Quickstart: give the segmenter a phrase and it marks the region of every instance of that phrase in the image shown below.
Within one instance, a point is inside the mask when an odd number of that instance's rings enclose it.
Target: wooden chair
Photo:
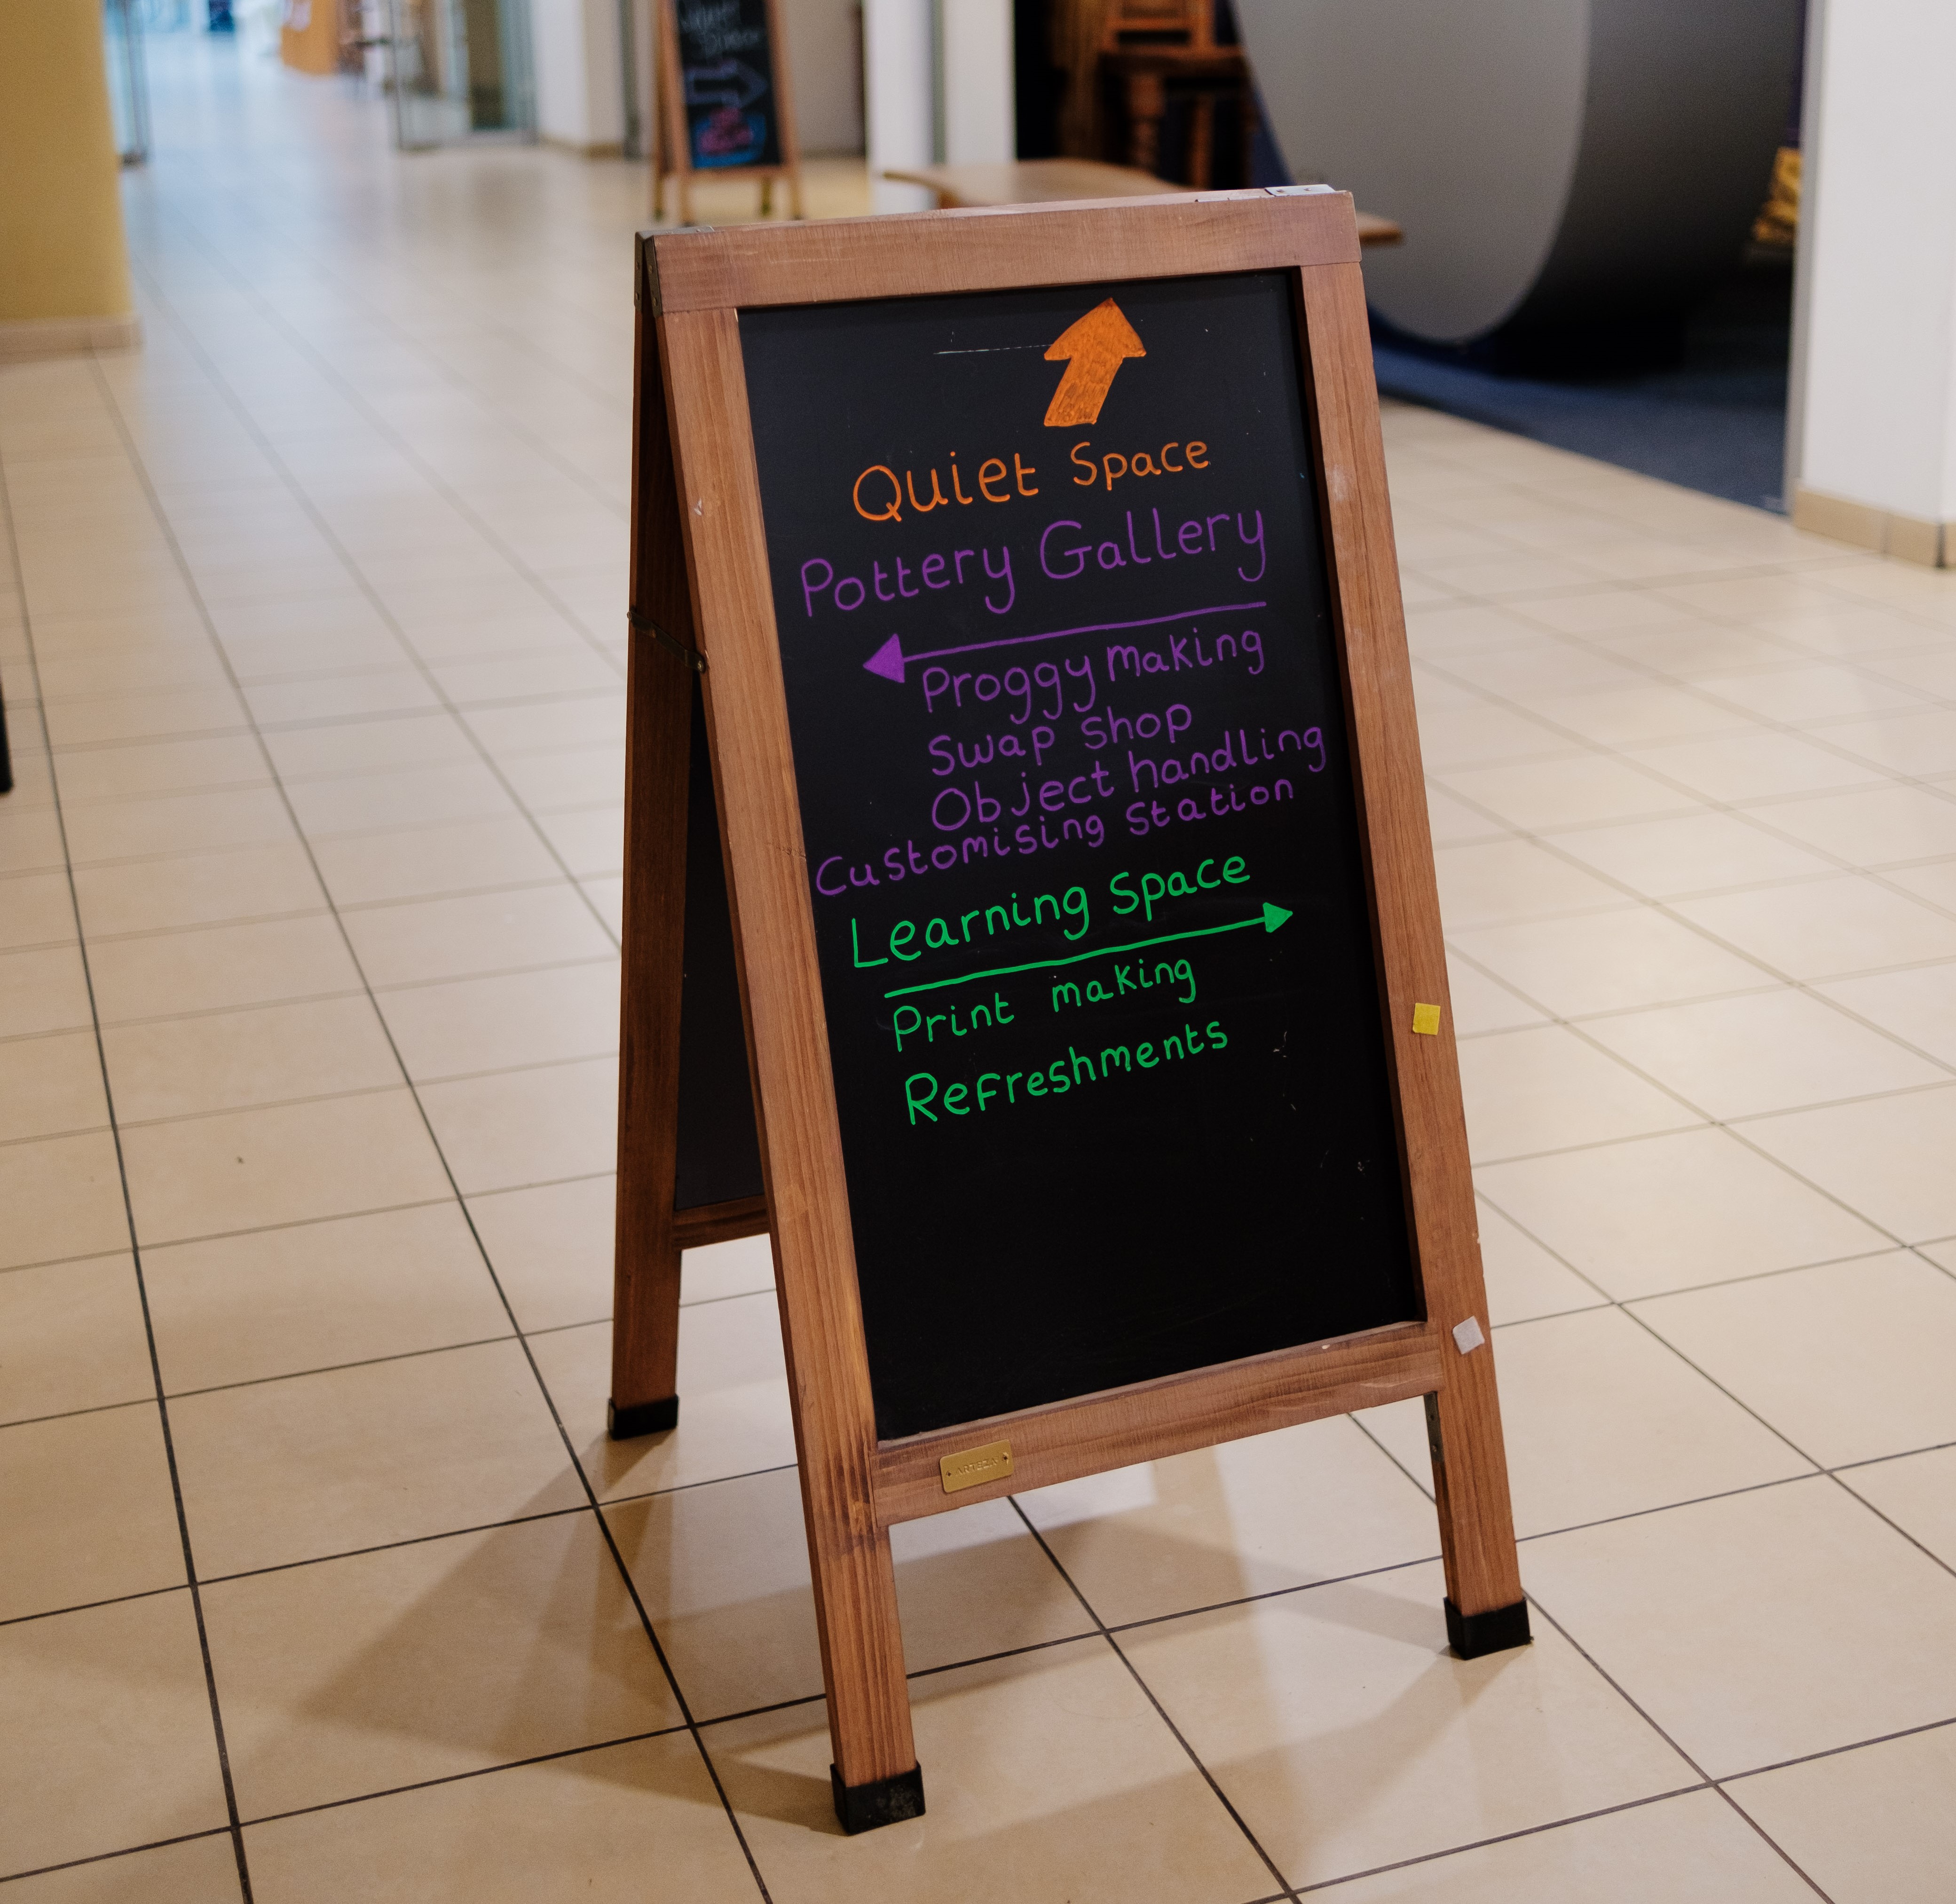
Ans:
[[[1104,50],[1112,51],[1139,46],[1174,46],[1207,51],[1214,46],[1213,0],[1113,0],[1108,11],[1103,43]]]

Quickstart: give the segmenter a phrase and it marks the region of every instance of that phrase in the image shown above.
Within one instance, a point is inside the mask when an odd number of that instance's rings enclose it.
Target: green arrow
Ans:
[[[1291,911],[1264,901],[1258,915],[1226,924],[1169,933],[1119,946],[1103,948],[1054,959],[1043,959],[892,989],[884,994],[885,999],[1029,971],[1053,969],[1078,962],[1111,957],[1158,945],[1223,933],[1261,926],[1268,933],[1275,932],[1294,915]]]

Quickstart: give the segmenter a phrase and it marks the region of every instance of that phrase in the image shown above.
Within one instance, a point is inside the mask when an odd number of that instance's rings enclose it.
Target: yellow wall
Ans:
[[[118,187],[119,170],[106,85],[100,0],[0,0],[0,321],[122,316],[133,308]]]

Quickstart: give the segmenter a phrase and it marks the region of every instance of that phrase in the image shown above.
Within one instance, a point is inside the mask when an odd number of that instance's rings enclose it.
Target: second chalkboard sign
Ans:
[[[789,178],[794,216],[802,216],[799,164],[775,0],[661,0],[661,128],[658,188],[661,197],[667,177],[677,180],[681,223],[692,223],[690,191],[692,174],[739,172],[762,180],[763,215],[771,208],[771,182],[778,176]]]

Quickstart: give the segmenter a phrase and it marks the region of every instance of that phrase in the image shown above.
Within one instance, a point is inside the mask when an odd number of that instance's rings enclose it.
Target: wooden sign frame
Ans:
[[[834,1757],[838,1811],[851,1831],[921,1811],[888,1530],[894,1523],[1215,1443],[1410,1397],[1424,1397],[1453,1648],[1465,1657],[1525,1643],[1528,1612],[1519,1580],[1352,201],[1321,190],[1238,192],[642,235],[640,250],[614,1433],[623,1436],[674,1425],[680,1250],[731,1236],[771,1234]],[[1295,285],[1298,369],[1315,464],[1410,1233],[1424,1318],[895,1441],[879,1441],[740,339],[742,308],[1279,270]],[[765,1192],[756,1199],[676,1209],[689,731],[702,690]],[[949,1491],[944,1459],[1008,1440],[1011,1457],[989,1478]]]
[[[679,0],[656,0],[658,17],[658,95],[660,106],[652,209],[655,219],[668,216],[667,188],[675,186],[680,224],[692,225],[692,186],[696,172],[691,162],[677,17]],[[780,164],[772,166],[730,167],[713,175],[757,179],[761,182],[760,215],[765,219],[771,214],[774,182],[787,181],[790,215],[798,221],[805,216],[800,151],[784,43],[780,26],[779,0],[766,0],[766,13]]]

